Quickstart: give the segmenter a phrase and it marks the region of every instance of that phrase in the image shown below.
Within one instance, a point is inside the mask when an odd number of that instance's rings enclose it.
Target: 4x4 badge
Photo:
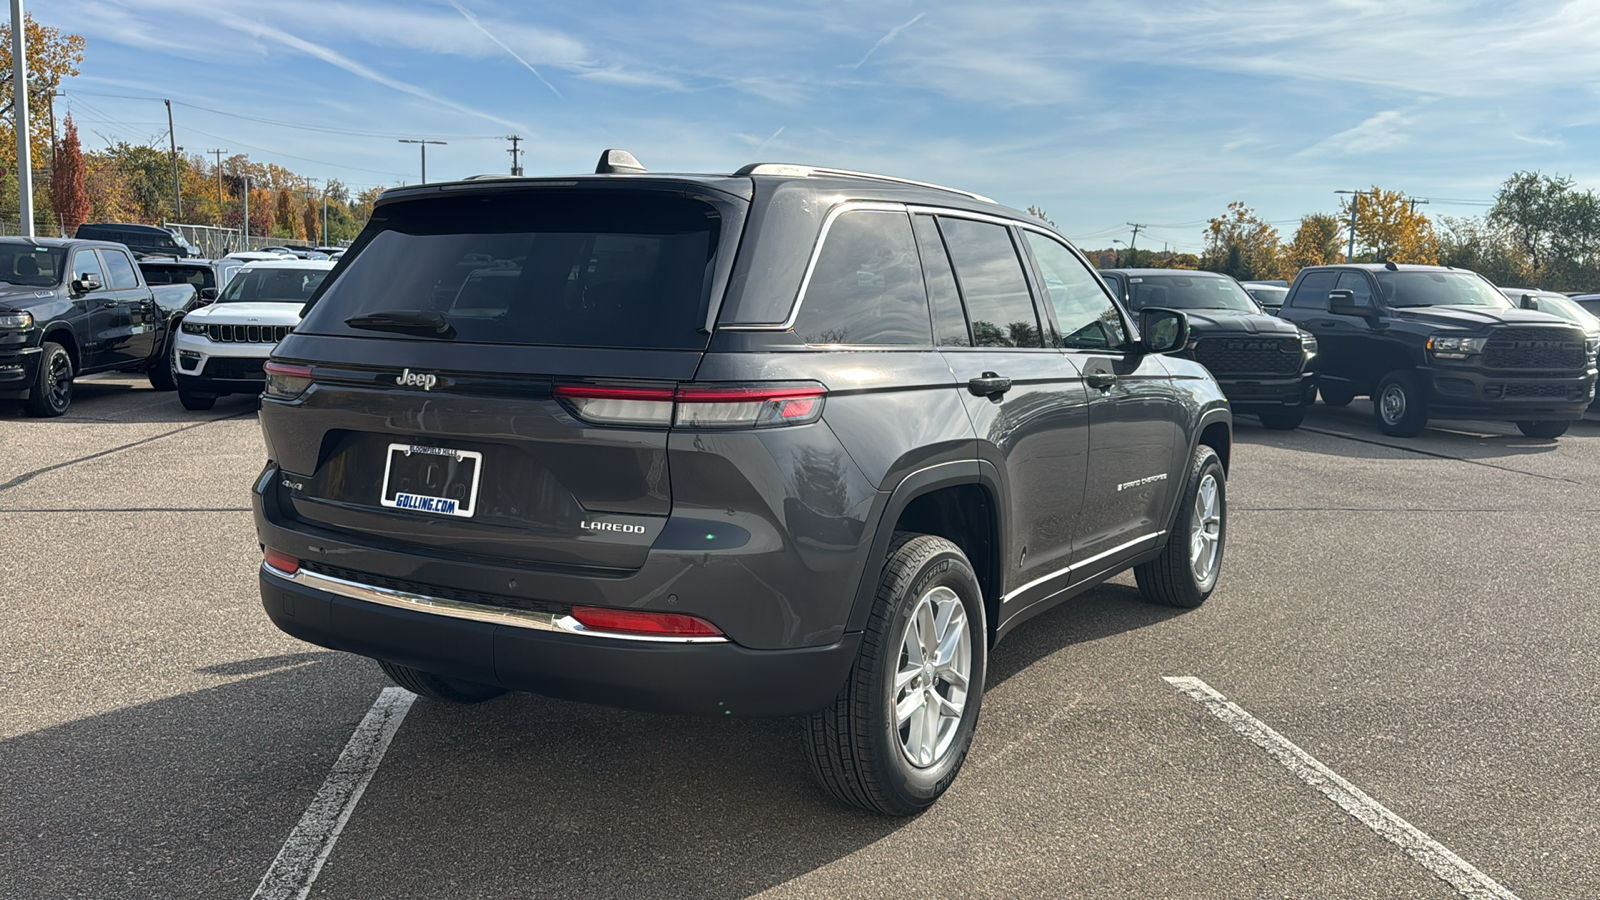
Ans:
[[[426,373],[413,373],[409,368],[405,368],[400,375],[396,376],[396,384],[400,386],[419,386],[426,390],[431,390],[440,380],[437,375]]]

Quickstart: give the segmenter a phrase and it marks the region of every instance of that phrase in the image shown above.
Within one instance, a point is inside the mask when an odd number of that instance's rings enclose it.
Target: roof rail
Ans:
[[[983,202],[992,203],[997,202],[988,197],[968,191],[936,184],[893,176],[841,169],[790,164],[764,163],[751,163],[732,173],[736,176],[770,175],[784,177],[834,176],[869,179],[919,187],[958,194]]]

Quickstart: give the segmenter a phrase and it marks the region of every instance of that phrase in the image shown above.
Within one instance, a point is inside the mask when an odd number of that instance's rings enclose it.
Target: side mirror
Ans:
[[[216,300],[218,293],[217,288],[213,287],[200,288],[199,295],[201,303],[209,303]]]
[[[1370,315],[1372,311],[1371,305],[1355,302],[1353,291],[1342,289],[1337,289],[1329,292],[1328,299],[1329,312],[1334,314],[1363,317]]]
[[[71,288],[74,293],[80,295],[101,289],[101,284],[93,278],[83,278],[71,281]]]
[[[1140,311],[1140,324],[1141,342],[1145,351],[1158,354],[1168,353],[1183,349],[1187,345],[1189,337],[1189,324],[1186,314],[1173,310],[1157,308],[1147,308]]]
[[[1520,299],[1520,308],[1528,310],[1540,310],[1540,305],[1539,299],[1531,294],[1523,293]]]

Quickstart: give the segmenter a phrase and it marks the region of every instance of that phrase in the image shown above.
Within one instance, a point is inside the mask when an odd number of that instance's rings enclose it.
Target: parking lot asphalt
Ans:
[[[1229,488],[1229,534],[1220,589],[1193,612],[1148,605],[1123,576],[1029,623],[996,647],[976,743],[959,780],[934,809],[912,820],[883,819],[833,806],[809,782],[794,720],[701,720],[647,715],[513,694],[472,708],[416,700],[311,890],[311,897],[1383,897],[1462,896],[1162,678],[1197,677],[1523,900],[1600,896],[1600,600],[1593,545],[1600,514],[1600,422],[1590,418],[1557,442],[1524,438],[1506,423],[1440,423],[1415,440],[1383,438],[1360,400],[1346,409],[1316,408],[1300,431],[1270,432],[1241,415]],[[133,377],[84,380],[68,417],[37,421],[0,405],[0,897],[250,897],[386,682],[373,663],[303,644],[273,629],[259,607],[247,488],[264,459],[252,398],[224,398],[211,413],[190,413]]]

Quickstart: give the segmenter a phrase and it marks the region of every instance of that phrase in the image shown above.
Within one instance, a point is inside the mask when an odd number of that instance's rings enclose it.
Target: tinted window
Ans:
[[[931,309],[936,345],[946,347],[960,347],[971,346],[966,317],[946,249],[933,218],[925,215],[913,216],[914,229],[920,254]]]
[[[139,280],[131,260],[125,252],[114,250],[105,250],[100,251],[109,280],[109,286],[114,289],[130,289],[139,287]]]
[[[1373,306],[1373,297],[1370,283],[1364,273],[1347,270],[1339,274],[1333,290],[1351,290],[1353,302],[1362,305]]]
[[[947,244],[970,320],[975,346],[1043,347],[1041,333],[1022,266],[1005,226],[965,219],[940,217],[939,222]]]
[[[1327,309],[1328,292],[1332,290],[1338,273],[1333,270],[1320,270],[1306,274],[1300,281],[1299,287],[1294,290],[1292,301],[1288,305],[1294,308]]]
[[[199,266],[181,266],[144,263],[139,266],[147,283],[153,285],[190,284],[198,289],[215,286],[212,271],[209,267]]]
[[[1281,306],[1288,293],[1288,287],[1256,285],[1258,286],[1247,286],[1246,289],[1257,302],[1264,307],[1276,308]]]
[[[379,210],[339,279],[311,306],[301,331],[398,340],[441,339],[354,328],[344,322],[350,317],[396,311],[438,313],[461,342],[608,347],[703,348],[705,306],[721,221],[710,204],[667,192],[575,191],[444,198],[403,203]]]
[[[1090,271],[1070,249],[1053,239],[1033,231],[1023,231],[1038,264],[1046,295],[1060,327],[1062,346],[1077,348],[1102,349],[1124,346],[1126,336],[1120,312]]]
[[[1230,278],[1198,274],[1128,275],[1127,301],[1131,309],[1138,310],[1149,308],[1184,309],[1214,309],[1258,313],[1259,309],[1246,291]]]
[[[52,286],[60,283],[66,257],[63,249],[42,247],[28,244],[0,243],[0,280],[17,285],[40,286]]]
[[[1443,305],[1478,306],[1504,309],[1514,306],[1500,292],[1479,276],[1469,272],[1402,271],[1384,271],[1377,274],[1379,286],[1388,302],[1394,307],[1413,307]]]
[[[100,262],[94,251],[85,249],[75,253],[73,258],[71,279],[86,281],[92,280],[105,287],[106,281],[101,268]]]
[[[918,254],[906,212],[858,210],[843,213],[832,222],[812,272],[793,329],[807,344],[931,345],[931,332],[928,309]]]
[[[272,268],[263,267],[242,272],[232,280],[219,298],[219,302],[252,301],[275,302],[308,301],[330,271],[326,269]]]

